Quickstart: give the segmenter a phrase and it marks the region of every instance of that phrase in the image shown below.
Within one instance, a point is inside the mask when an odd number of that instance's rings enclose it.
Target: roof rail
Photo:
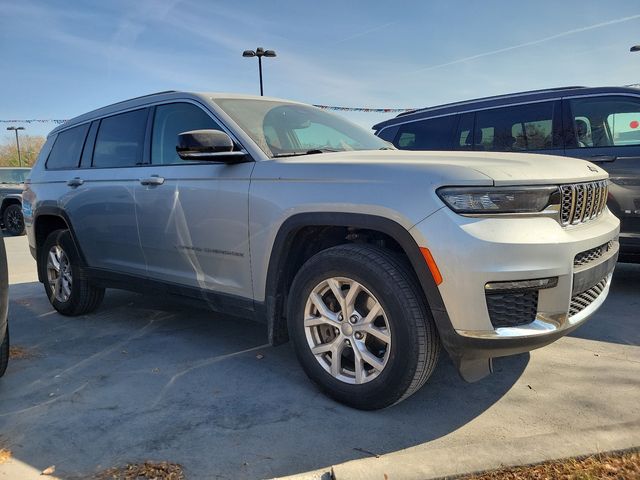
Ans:
[[[140,99],[152,96],[163,94],[171,93],[175,93],[178,91],[176,90],[165,90],[167,91],[162,91],[143,95],[136,97],[131,98],[110,104],[103,107],[100,107],[100,109],[109,107],[134,100]]]

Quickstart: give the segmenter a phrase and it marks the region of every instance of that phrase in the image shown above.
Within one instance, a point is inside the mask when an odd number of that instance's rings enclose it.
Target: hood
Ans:
[[[380,151],[351,151],[317,154],[300,157],[289,157],[292,163],[353,164],[398,164],[415,166],[431,166],[440,173],[452,166],[455,171],[470,170],[485,177],[489,177],[496,186],[520,185],[559,184],[599,180],[608,178],[607,172],[593,163],[578,159],[553,155],[504,152],[422,151],[382,150]]]

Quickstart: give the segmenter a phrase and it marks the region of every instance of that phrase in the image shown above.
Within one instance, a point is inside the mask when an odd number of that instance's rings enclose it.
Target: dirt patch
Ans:
[[[10,450],[2,448],[0,448],[0,464],[4,464],[5,463],[11,458],[12,454]]]
[[[586,480],[616,479],[623,480],[640,479],[640,452],[636,450],[628,452],[609,454],[600,454],[581,458],[547,462],[540,464],[528,466],[507,468],[460,477],[458,480]]]
[[[105,470],[97,474],[93,480],[185,480],[182,466],[178,464],[166,462],[145,462],[138,464],[128,464],[123,467],[116,467]]]
[[[38,356],[33,350],[17,345],[10,346],[9,357],[10,359],[15,360],[31,358]]]

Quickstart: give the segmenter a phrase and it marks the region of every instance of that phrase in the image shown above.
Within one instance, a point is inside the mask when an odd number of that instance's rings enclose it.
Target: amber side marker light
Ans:
[[[421,252],[423,256],[432,275],[436,285],[440,285],[443,280],[442,276],[428,248],[424,247],[420,247]]]

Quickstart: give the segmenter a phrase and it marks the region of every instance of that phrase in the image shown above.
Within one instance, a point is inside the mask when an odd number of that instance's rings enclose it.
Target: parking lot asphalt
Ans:
[[[11,341],[21,355],[12,359],[5,377],[0,380],[0,447],[11,450],[12,458],[0,466],[0,479],[36,478],[44,468],[55,464],[58,478],[86,478],[105,468],[148,460],[182,463],[188,478],[265,478],[294,475],[300,478],[327,478],[332,467],[336,479],[428,478],[576,455],[640,446],[640,265],[618,264],[610,296],[600,311],[576,332],[545,348],[527,354],[496,360],[494,375],[472,385],[461,381],[445,354],[425,388],[401,404],[382,411],[364,412],[344,407],[323,396],[303,374],[289,344],[274,348],[266,344],[266,326],[198,309],[167,298],[108,290],[103,304],[94,314],[71,318],[54,313],[37,278],[25,237],[5,238],[9,260]]]

